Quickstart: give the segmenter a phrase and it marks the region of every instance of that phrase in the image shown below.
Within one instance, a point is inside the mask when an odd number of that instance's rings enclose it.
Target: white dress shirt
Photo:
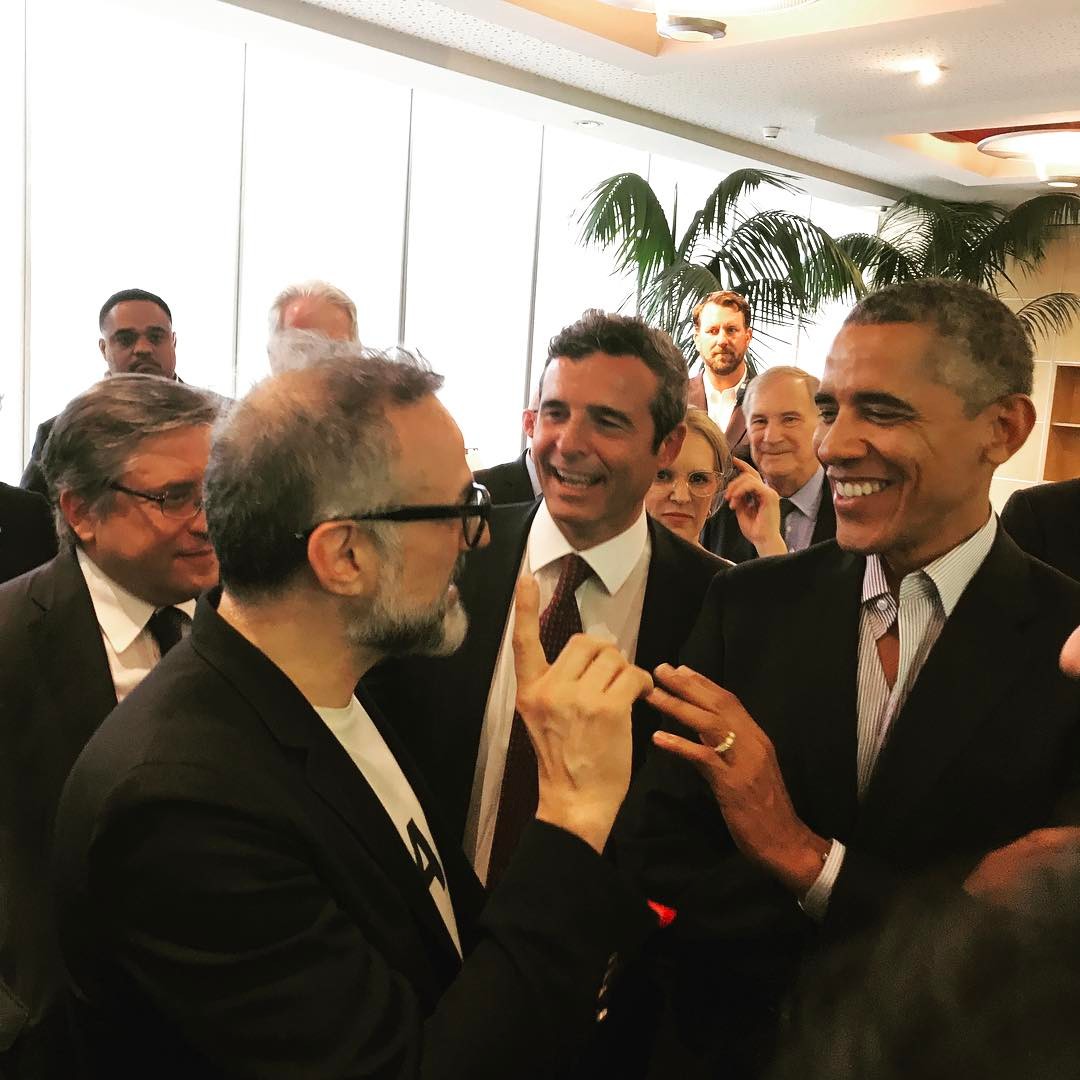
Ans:
[[[576,598],[584,632],[616,642],[628,660],[635,656],[651,550],[645,511],[625,532],[595,547],[577,552],[595,572],[577,589]],[[463,846],[482,882],[486,880],[516,699],[516,680],[512,644],[515,609],[511,601],[485,711]],[[546,503],[541,503],[534,516],[520,570],[535,574],[540,588],[540,612],[548,606],[560,576],[560,560],[574,550],[550,515]]]
[[[881,559],[875,554],[868,557],[865,569],[860,612],[857,699],[857,777],[859,798],[863,796],[893,722],[907,700],[917,678],[963,592],[986,558],[996,536],[997,518],[992,512],[986,524],[968,539],[923,568],[906,575],[900,583],[898,603],[889,589]],[[834,838],[820,874],[801,904],[813,918],[822,919],[844,858],[845,846]],[[896,680],[890,690],[877,649],[877,641],[896,620],[899,626],[900,652]]]
[[[703,380],[708,416],[725,432],[737,403],[739,394],[748,381],[746,376],[739,382],[732,386],[721,390],[714,387],[710,378],[710,373],[707,368],[703,374]]]
[[[460,956],[461,952],[460,939],[443,864],[421,805],[392,752],[366,710],[354,696],[344,708],[314,707],[318,714],[348,754],[379,800],[420,872],[429,878],[429,891]],[[413,833],[419,833],[427,847],[426,853],[417,843]]]
[[[76,553],[79,566],[84,576],[101,633],[118,702],[123,700],[142,680],[160,659],[160,649],[146,625],[157,609],[154,605],[134,595],[104,573],[82,549],[78,548]],[[196,602],[193,598],[175,606],[191,618],[194,614]]]

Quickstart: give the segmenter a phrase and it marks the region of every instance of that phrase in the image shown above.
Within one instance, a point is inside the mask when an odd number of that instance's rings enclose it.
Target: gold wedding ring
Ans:
[[[736,736],[734,731],[729,731],[725,736],[713,749],[718,756],[722,758],[724,754],[732,748],[736,740]]]

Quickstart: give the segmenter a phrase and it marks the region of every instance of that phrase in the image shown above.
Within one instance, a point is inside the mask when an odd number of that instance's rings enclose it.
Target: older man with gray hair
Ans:
[[[178,382],[141,374],[116,374],[75,398],[58,417],[45,447],[43,463],[53,499],[60,553],[50,562],[0,587],[0,821],[0,993],[8,1002],[0,1016],[0,1073],[33,1077],[70,1076],[74,1072],[55,1005],[62,972],[51,928],[47,870],[52,820],[62,784],[74,760],[107,713],[135,687],[182,634],[199,593],[217,582],[218,566],[206,530],[202,486],[217,405],[207,394]]]
[[[222,589],[201,599],[191,634],[94,736],[69,778],[56,827],[60,933],[73,993],[73,1016],[95,1075],[438,1078],[563,1076],[574,1047],[600,1019],[621,948],[649,927],[650,915],[600,855],[630,778],[630,706],[652,683],[611,645],[579,634],[549,667],[540,644],[536,581],[520,585],[515,636],[519,711],[537,746],[539,806],[500,888],[485,899],[451,831],[446,829],[392,726],[355,685],[383,657],[406,653],[445,654],[460,645],[468,622],[454,582],[462,557],[485,544],[490,500],[467,468],[461,434],[434,394],[442,381],[423,366],[357,352],[262,382],[234,409],[216,436],[207,475],[208,524],[221,564]],[[436,710],[423,719],[434,729],[448,720]]]
[[[305,283],[287,286],[275,299],[270,309],[268,351],[272,373],[277,373],[294,368],[305,367],[318,360],[340,353],[328,343],[341,342],[359,345],[357,310],[351,298],[338,287],[323,281],[314,280]]]

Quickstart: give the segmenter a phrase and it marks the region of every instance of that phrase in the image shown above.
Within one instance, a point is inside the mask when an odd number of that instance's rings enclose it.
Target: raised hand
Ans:
[[[659,747],[686,759],[698,769],[712,790],[733,840],[745,856],[765,867],[797,895],[803,896],[818,876],[831,843],[815,834],[798,818],[785,785],[771,741],[744,709],[737,697],[691,669],[662,664],[655,671],[657,686],[648,697],[649,703],[698,734],[698,742],[663,731],[656,732],[652,740]]]
[[[723,498],[734,513],[743,536],[753,545],[759,556],[787,553],[787,549],[780,532],[781,525],[779,496],[776,491],[766,485],[758,472],[746,462],[738,458],[732,458],[737,474],[728,484],[723,494]]]
[[[517,583],[513,643],[517,681],[516,705],[532,741],[538,764],[538,818],[568,830],[601,852],[629,784],[631,760],[631,707],[636,700],[652,691],[653,683],[648,673],[630,664],[614,645],[579,633],[572,637],[552,665],[547,663],[539,637],[539,590],[534,577],[525,574]]]

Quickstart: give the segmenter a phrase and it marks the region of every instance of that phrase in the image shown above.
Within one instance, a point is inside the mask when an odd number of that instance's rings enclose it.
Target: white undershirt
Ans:
[[[722,389],[717,389],[711,382],[710,373],[707,368],[703,374],[703,381],[708,415],[722,431],[726,431],[737,403],[739,393],[746,381],[746,377],[732,386]]]
[[[345,708],[314,708],[345,750],[373,791],[397,830],[410,856],[417,865],[419,872],[430,879],[429,891],[457,951],[461,954],[460,940],[443,864],[421,805],[392,752],[369,715],[354,695]]]
[[[146,625],[157,609],[154,605],[134,595],[103,572],[82,548],[77,548],[76,557],[86,583],[102,637],[117,700],[122,701],[143,679],[160,659],[160,649]],[[197,602],[193,599],[174,605],[192,619]]]
[[[584,632],[616,642],[628,660],[635,657],[651,550],[645,511],[625,532],[595,547],[577,552],[595,572],[575,592]],[[486,881],[514,711],[516,684],[512,643],[515,609],[511,603],[485,709],[464,840],[465,851],[481,880]],[[559,578],[563,556],[574,551],[542,501],[534,517],[519,573],[527,570],[536,576],[540,591],[540,612],[548,606]]]

